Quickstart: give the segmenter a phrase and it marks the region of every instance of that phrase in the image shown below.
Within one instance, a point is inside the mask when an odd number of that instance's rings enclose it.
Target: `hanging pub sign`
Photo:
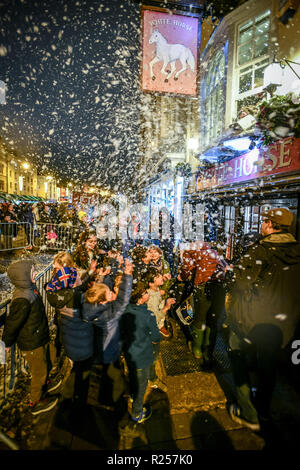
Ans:
[[[164,10],[154,10],[149,7],[144,7],[141,12],[142,16],[142,91],[149,92],[174,93],[175,94],[197,96],[197,91],[198,48],[199,28],[199,18],[172,13]]]
[[[196,191],[233,184],[269,176],[273,176],[285,173],[300,173],[300,138],[286,138],[268,146],[268,150],[258,149],[256,148],[249,152],[224,163],[215,165],[211,168],[204,170],[198,175],[196,183]]]

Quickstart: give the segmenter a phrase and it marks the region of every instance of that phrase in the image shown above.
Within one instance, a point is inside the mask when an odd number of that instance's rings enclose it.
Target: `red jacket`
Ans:
[[[183,252],[182,263],[180,270],[180,275],[182,280],[186,280],[195,268],[196,272],[194,280],[194,285],[197,286],[210,280],[224,279],[225,270],[225,262],[220,257],[217,251],[212,249],[209,243],[203,241],[201,248],[194,250],[186,250]]]

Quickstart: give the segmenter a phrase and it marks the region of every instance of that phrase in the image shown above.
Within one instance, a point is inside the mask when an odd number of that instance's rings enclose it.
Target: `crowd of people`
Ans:
[[[13,249],[13,240],[17,237],[18,231],[23,229],[26,237],[26,243],[28,247],[34,244],[38,246],[45,245],[49,248],[54,247],[58,238],[61,234],[57,228],[58,226],[72,229],[70,241],[70,245],[77,242],[81,232],[85,230],[90,224],[91,220],[83,208],[72,204],[64,203],[51,203],[40,202],[36,203],[21,203],[17,204],[9,203],[0,203],[0,249],[9,250]]]
[[[270,405],[276,379],[276,370],[281,350],[293,340],[300,318],[300,296],[297,279],[300,273],[300,245],[289,231],[294,217],[288,209],[274,208],[264,215],[260,234],[252,237],[246,250],[244,245],[239,257],[230,265],[215,247],[204,241],[189,241],[182,245],[177,261],[171,266],[167,259],[170,254],[155,244],[134,243],[127,252],[120,240],[113,243],[99,239],[94,228],[86,228],[80,235],[74,253],[61,252],[54,256],[52,278],[44,287],[48,301],[55,310],[56,340],[51,343],[45,310],[40,294],[36,289],[34,265],[31,260],[19,260],[9,266],[8,275],[15,288],[2,339],[8,349],[15,343],[26,356],[31,372],[30,407],[32,414],[49,411],[57,404],[58,398],[55,394],[62,382],[59,366],[62,356],[67,356],[72,363],[72,371],[66,382],[73,403],[86,404],[91,369],[95,364],[103,367],[99,401],[104,406],[113,407],[122,394],[128,395],[128,411],[131,422],[141,423],[151,417],[151,406],[144,401],[147,386],[167,392],[167,386],[157,374],[156,364],[162,340],[169,341],[176,321],[185,335],[187,346],[204,370],[213,370],[214,364],[213,354],[221,318],[229,332],[229,356],[236,388],[236,402],[231,404],[229,411],[231,418],[255,431],[259,431],[261,419],[269,419]],[[117,394],[114,382],[117,376],[119,385]]]

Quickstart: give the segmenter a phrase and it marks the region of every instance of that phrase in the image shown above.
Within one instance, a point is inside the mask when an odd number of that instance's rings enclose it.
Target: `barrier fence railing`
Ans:
[[[33,246],[45,249],[57,250],[62,251],[67,250],[71,250],[74,244],[74,240],[75,230],[73,225],[64,224],[44,223],[39,223],[34,226],[32,241]]]
[[[22,374],[23,375],[27,373],[26,368],[26,362],[22,356],[21,352],[16,345],[14,344],[6,354],[6,359],[4,363],[0,363],[0,410],[9,393],[13,392],[18,376]],[[52,264],[49,264],[36,278],[36,285],[43,299],[49,324],[50,327],[53,324],[54,310],[47,301],[46,293],[43,288],[44,284],[50,280],[52,269]],[[0,304],[0,339],[1,339],[6,318],[9,313],[9,307],[11,300],[7,299]]]
[[[2,222],[0,225],[0,251],[6,251],[19,249],[24,248],[32,244],[32,227],[30,223],[26,222]]]
[[[33,225],[28,222],[4,222],[0,224],[0,252],[22,249],[31,246],[38,248],[45,251],[48,249],[62,251],[67,250],[71,250],[74,245],[76,232],[76,228],[75,226],[63,223],[59,224],[51,223],[39,223]]]

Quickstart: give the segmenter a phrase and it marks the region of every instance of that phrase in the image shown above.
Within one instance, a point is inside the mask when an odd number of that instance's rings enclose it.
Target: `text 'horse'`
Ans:
[[[161,69],[161,73],[166,75],[165,82],[168,82],[169,79],[176,70],[176,61],[177,59],[181,62],[182,68],[176,72],[174,76],[174,80],[178,80],[179,75],[187,69],[187,63],[193,72],[195,71],[195,60],[191,50],[187,47],[181,44],[168,44],[166,39],[164,37],[158,30],[154,30],[151,35],[149,40],[149,44],[156,43],[156,52],[155,56],[149,63],[151,79],[155,81],[155,76],[153,72],[153,66],[158,62],[163,61],[163,65]],[[166,67],[170,62],[171,70],[166,70]]]

